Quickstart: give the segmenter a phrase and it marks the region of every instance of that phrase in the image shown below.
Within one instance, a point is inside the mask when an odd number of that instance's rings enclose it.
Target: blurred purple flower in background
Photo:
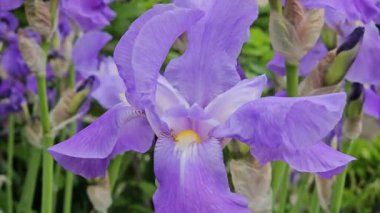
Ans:
[[[16,36],[15,33],[16,30],[19,24],[17,18],[11,13],[6,11],[4,12],[0,12],[0,41],[6,41],[11,40],[12,37]]]
[[[106,26],[110,24],[110,21],[114,18],[115,14],[108,6],[109,1],[105,0],[66,0],[61,2],[61,9],[66,15],[74,20],[79,26],[83,31],[99,30]]]
[[[10,113],[18,112],[22,110],[22,105],[25,101],[25,89],[23,85],[19,82],[15,80],[7,80],[9,79],[4,80],[0,79],[0,117],[5,117]]]
[[[25,0],[1,0],[0,3],[0,11],[7,11],[11,10],[16,9],[22,5],[24,1]]]
[[[310,74],[313,69],[318,63],[327,53],[328,51],[323,42],[319,41],[318,41],[314,47],[310,50],[308,54],[307,54],[301,59],[299,67],[299,72],[300,76],[306,76]],[[267,68],[271,71],[281,76],[285,76],[286,72],[285,65],[285,58],[279,53],[277,51],[271,60],[267,65]]]
[[[146,152],[152,145],[155,133],[158,139],[155,144],[154,168],[159,187],[153,198],[156,212],[249,212],[247,200],[243,196],[230,192],[226,171],[223,161],[223,145],[232,139],[237,139],[249,145],[253,156],[263,164],[275,160],[282,160],[298,171],[317,173],[327,178],[341,171],[353,158],[337,151],[324,144],[322,140],[335,126],[341,118],[346,99],[344,92],[321,96],[293,98],[281,97],[260,98],[262,91],[266,84],[266,76],[241,80],[237,68],[237,59],[243,43],[248,39],[248,29],[257,16],[259,11],[255,0],[213,0],[209,1],[179,0],[173,4],[159,5],[148,11],[135,21],[121,39],[115,50],[115,61],[126,89],[125,94],[129,103],[121,103],[114,106],[89,126],[69,139],[50,148],[49,151],[60,165],[76,174],[89,178],[104,176],[110,160],[117,155],[127,151]],[[172,60],[168,65],[164,75],[159,74],[161,67],[172,44],[185,31],[188,36],[187,51],[180,57]],[[88,67],[93,67],[95,71],[99,65],[94,58],[97,54],[85,51],[89,54],[84,58]],[[107,41],[106,37],[99,35],[98,41]]]
[[[76,41],[73,51],[73,59],[75,67],[83,79],[92,76],[96,77],[97,83],[91,95],[94,98],[104,107],[108,109],[120,102],[120,94],[123,94],[125,90],[124,84],[121,78],[119,77],[116,65],[112,57],[104,57],[100,56],[100,50],[111,40],[111,36],[106,33],[98,31],[92,31],[85,34]]]
[[[365,90],[365,94],[364,111],[365,113],[377,119],[380,119],[380,96],[378,92],[377,92],[375,88],[369,88]],[[380,120],[379,121],[380,123]]]

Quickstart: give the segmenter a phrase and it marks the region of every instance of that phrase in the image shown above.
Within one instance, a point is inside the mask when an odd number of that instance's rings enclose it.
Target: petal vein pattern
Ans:
[[[104,176],[106,169],[111,158],[121,153],[132,150],[139,152],[146,152],[150,147],[153,141],[154,134],[150,127],[145,115],[140,111],[133,108],[125,104],[119,104],[113,107],[90,125],[69,139],[54,146],[49,148],[49,152],[60,165],[76,174],[89,178],[94,178],[100,176]]]
[[[204,108],[213,98],[235,85],[240,79],[236,69],[237,63],[237,58],[243,44],[248,38],[248,30],[253,21],[257,18],[258,12],[258,7],[256,1],[252,0],[238,0],[232,1],[226,0],[214,1],[177,1],[177,5],[192,7],[200,9],[204,11],[206,15],[195,25],[188,32],[188,45],[184,55],[171,61],[166,70],[165,75],[172,85],[180,91],[188,101],[190,105],[196,103]]]
[[[159,213],[176,212],[192,213],[195,212],[199,213],[204,212],[216,213],[217,212],[250,212],[248,209],[248,204],[245,198],[240,195],[230,192],[225,167],[223,160],[222,148],[220,142],[214,139],[200,143],[191,144],[184,148],[178,148],[175,142],[169,137],[163,136],[157,141],[155,149],[155,172],[159,185],[154,197],[155,212]]]

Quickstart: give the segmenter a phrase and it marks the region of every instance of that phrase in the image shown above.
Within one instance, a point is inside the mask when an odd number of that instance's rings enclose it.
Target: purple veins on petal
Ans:
[[[304,154],[306,158],[322,140],[335,126],[341,118],[347,96],[343,93],[337,93],[328,95],[297,98],[293,98],[271,97],[259,99],[243,106],[239,109],[223,124],[215,129],[210,135],[221,138],[233,138],[238,139],[248,144],[251,148],[251,153],[262,163],[275,160],[282,160],[287,162],[293,167],[301,171],[318,172],[331,171],[337,164],[332,164],[323,169],[318,165],[324,165],[318,157],[310,158],[310,165],[315,162],[315,167],[304,165],[296,165],[290,156],[295,153]],[[332,154],[327,157],[334,157]],[[346,164],[350,161],[346,160]],[[335,161],[331,158],[330,161]]]
[[[176,5],[200,9],[206,14],[198,23],[188,31],[188,44],[185,53],[180,57],[171,61],[168,65],[166,69],[165,75],[175,88],[181,92],[190,104],[197,103],[203,108],[215,97],[235,85],[240,79],[236,69],[238,55],[244,42],[248,39],[248,30],[253,21],[257,18],[258,12],[258,7],[256,1],[250,0],[243,0],[231,1],[225,0],[219,1],[213,0],[207,1],[175,1]]]
[[[189,144],[179,148],[178,143],[185,143],[185,141],[180,141],[174,142],[170,137],[160,137],[156,144],[154,157],[155,159],[155,172],[158,183],[158,188],[153,199],[156,213],[177,212],[182,212],[186,213],[197,212],[249,212],[247,200],[242,196],[231,192],[229,188],[226,170],[223,161],[222,147],[219,141],[213,139],[195,144]]]
[[[143,113],[125,104],[118,104],[112,108],[99,118],[87,127],[69,139],[54,146],[49,148],[49,152],[60,165],[76,174],[80,175],[87,178],[93,178],[104,175],[109,162],[113,157],[127,151],[146,152],[152,144],[154,135]]]

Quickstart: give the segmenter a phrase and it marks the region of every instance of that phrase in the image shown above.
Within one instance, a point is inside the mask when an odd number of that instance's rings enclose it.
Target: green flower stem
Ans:
[[[306,192],[307,188],[307,184],[309,175],[305,174],[300,174],[301,176],[298,187],[297,192],[297,199],[295,204],[291,210],[291,213],[296,213],[301,212],[301,206],[303,202]]]
[[[298,96],[298,89],[299,77],[298,64],[288,63],[286,63],[286,86],[287,96],[290,97],[294,97]]]
[[[310,213],[319,213],[320,211],[320,207],[318,193],[316,187],[314,190],[314,194],[313,192],[310,208]]]
[[[333,189],[332,199],[331,206],[331,213],[339,213],[341,207],[343,194],[345,183],[347,172],[347,171],[349,167],[348,165],[347,167],[341,174],[337,176],[334,188]],[[343,143],[344,146],[342,151],[348,151],[346,152],[348,155],[352,152],[353,148],[353,140],[352,142],[348,141],[347,143],[347,141]]]
[[[110,182],[111,188],[111,192],[113,192],[117,181],[117,178],[119,174],[121,168],[121,164],[123,159],[123,155],[120,155],[113,159],[113,160],[110,166],[109,173]]]
[[[28,162],[27,172],[24,185],[23,184],[23,189],[22,196],[20,201],[20,205],[22,212],[32,212],[32,206],[34,198],[37,179],[41,161],[41,150],[37,149],[33,147],[30,147],[30,154]]]
[[[52,213],[53,211],[52,207],[53,195],[53,170],[54,164],[53,159],[47,151],[48,147],[52,146],[54,143],[54,137],[51,132],[51,127],[49,121],[49,114],[47,94],[46,84],[46,80],[44,72],[37,73],[38,93],[39,98],[40,114],[41,122],[43,130],[43,170],[42,183],[43,181],[42,190],[42,212],[47,213]]]
[[[279,194],[279,206],[278,213],[283,213],[288,211],[286,210],[287,204],[288,190],[290,179],[290,169],[285,163],[284,171],[284,175],[282,179],[281,189],[282,190],[278,192]]]
[[[7,212],[9,213],[13,213],[13,191],[12,187],[13,171],[13,160],[14,150],[15,130],[15,119],[14,115],[10,114],[8,120],[8,124],[9,128],[8,137],[7,158],[7,195],[6,193],[7,201]]]
[[[281,0],[269,0],[269,2],[271,9],[279,13],[282,13],[282,4]]]
[[[73,189],[74,175],[70,171],[66,171],[65,185],[64,192],[64,202],[63,213],[69,213],[71,212],[72,204],[72,195]],[[68,78],[69,82],[69,87],[71,88],[75,88],[76,79],[76,75],[74,66],[72,64],[69,69]],[[76,133],[77,127],[76,122],[74,122],[70,127],[70,133],[69,137],[70,137]]]
[[[65,186],[64,195],[64,202],[63,213],[69,213],[73,211],[71,211],[72,203],[72,196],[73,188],[74,176],[71,172],[67,171],[66,172]]]

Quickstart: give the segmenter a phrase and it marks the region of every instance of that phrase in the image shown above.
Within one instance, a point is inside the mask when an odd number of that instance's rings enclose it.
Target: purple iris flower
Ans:
[[[371,22],[364,26],[364,32],[360,46],[359,52],[358,52],[355,60],[351,66],[346,76],[347,79],[353,82],[359,82],[364,84],[366,83],[376,85],[380,85],[380,72],[377,70],[380,65],[380,58],[376,56],[379,51],[380,53],[380,39],[379,30],[373,22]]]
[[[334,29],[339,30],[342,26],[348,23],[352,23],[356,21],[360,21],[364,23],[368,23],[372,20],[380,15],[380,9],[378,6],[378,0],[333,0],[335,1],[327,0],[301,0],[302,4],[307,8],[325,8],[325,16],[327,24]]]
[[[375,91],[371,89],[367,89],[366,88],[365,93],[364,112],[369,115],[375,118],[380,119],[380,95]]]
[[[99,30],[108,25],[109,25],[110,21],[114,18],[115,14],[108,6],[109,1],[105,0],[66,0],[61,2],[61,9],[64,13],[75,21],[83,31]]]
[[[73,49],[73,60],[76,68],[81,77],[86,78],[93,76],[97,79],[97,84],[90,95],[97,100],[102,106],[108,109],[120,102],[120,94],[123,94],[125,90],[124,84],[118,73],[116,65],[112,57],[100,57],[100,50],[111,40],[111,36],[106,33],[98,31],[92,31],[85,34],[80,38],[76,42]]]
[[[18,20],[17,19],[12,13],[5,11],[4,12],[0,12],[0,41],[6,41],[11,40],[12,35],[13,36],[17,36],[15,34],[15,30],[16,30],[19,24]]]
[[[19,82],[14,80],[10,80],[8,79],[4,80],[0,79],[0,117],[6,117],[7,114],[21,111],[22,107],[22,103],[25,102],[25,89],[23,85]]]
[[[258,6],[255,0],[212,0],[208,1],[190,0],[179,0],[172,4],[158,5],[145,13],[133,23],[118,43],[114,55],[119,73],[125,84],[128,103],[117,104],[89,126],[69,139],[50,148],[49,151],[58,163],[68,170],[88,178],[105,175],[107,166],[113,157],[127,151],[146,152],[152,145],[155,134],[158,138],[155,143],[154,166],[158,187],[153,199],[156,212],[249,212],[247,200],[242,196],[231,192],[229,186],[222,153],[223,145],[233,138],[238,139],[250,146],[252,154],[263,164],[273,160],[282,160],[288,162],[292,168],[302,172],[313,172],[328,178],[354,159],[332,149],[321,141],[334,127],[341,118],[346,98],[345,93],[337,93],[329,95],[297,98],[277,97],[259,98],[266,83],[266,76],[241,80],[236,68],[237,61],[242,45],[248,38],[249,27],[258,16]],[[187,50],[181,57],[174,59],[168,64],[164,75],[159,74],[161,67],[172,44],[185,31],[188,36]]]
[[[24,1],[25,0],[1,0],[0,3],[0,11],[7,11],[11,10],[16,9],[22,5]]]
[[[18,46],[18,41],[17,38],[15,42],[11,42],[4,52],[2,57],[1,60],[1,64],[6,72],[7,72],[7,74],[13,78],[21,80],[26,78],[29,74],[30,70],[26,64],[22,56]]]
[[[301,59],[299,69],[299,74],[302,76],[306,76],[311,73],[311,72],[322,58],[326,55],[328,51],[326,47],[323,43],[323,42],[319,40],[313,48]],[[283,76],[286,74],[285,65],[285,58],[279,53],[277,51],[271,60],[267,65],[267,68],[271,71],[279,75]]]

